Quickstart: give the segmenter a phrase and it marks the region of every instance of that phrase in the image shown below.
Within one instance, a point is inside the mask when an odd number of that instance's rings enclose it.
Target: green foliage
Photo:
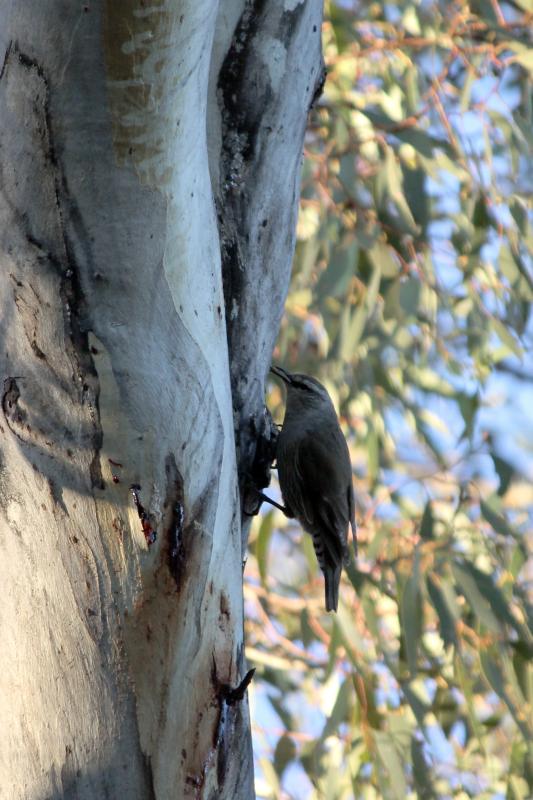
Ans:
[[[328,71],[325,93],[310,117],[294,273],[275,358],[287,366],[318,375],[338,404],[354,464],[361,555],[346,570],[337,617],[323,612],[323,586],[309,538],[275,511],[260,518],[252,534],[246,593],[248,657],[258,668],[256,725],[262,725],[268,702],[278,723],[266,726],[260,751],[258,797],[354,798],[533,797],[533,612],[527,586],[533,492],[520,467],[533,451],[526,441],[514,443],[524,458],[514,460],[486,419],[495,375],[515,381],[525,369],[519,362],[531,338],[532,234],[527,164],[533,140],[531,9],[528,0],[459,3],[395,1],[327,4],[323,40]],[[268,404],[281,420],[282,396],[273,385]]]

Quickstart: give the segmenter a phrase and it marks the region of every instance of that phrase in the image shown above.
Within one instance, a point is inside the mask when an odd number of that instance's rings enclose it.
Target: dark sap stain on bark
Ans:
[[[245,704],[246,692],[255,670],[250,670],[234,685],[227,682],[229,675],[224,667],[224,678],[219,675],[215,654],[213,652],[210,673],[206,678],[206,694],[208,692],[210,713],[208,721],[203,712],[198,713],[196,731],[208,722],[210,729],[210,736],[199,753],[197,738],[192,745],[196,756],[194,769],[188,772],[185,781],[193,790],[195,798],[216,798],[233,796],[241,775],[248,775],[247,770],[251,767],[250,756],[251,750],[247,730],[247,709]],[[213,770],[216,774],[216,785],[208,795],[204,794],[207,777]],[[187,754],[182,751],[182,764]],[[229,672],[233,672],[230,662]]]
[[[150,515],[146,510],[140,499],[141,486],[137,484],[132,484],[130,487],[130,492],[141,524],[141,528],[148,546],[149,547],[155,543],[157,539],[157,531],[153,528]]]
[[[247,689],[255,673],[255,668],[249,670],[235,687],[221,681],[218,676],[215,661],[213,661],[211,680],[214,700],[218,708],[213,734],[212,748],[209,752],[204,762],[204,767],[200,779],[200,788],[203,786],[208,768],[214,758],[216,758],[218,792],[223,795],[228,778],[229,769],[234,767],[237,741],[243,718],[240,706],[246,695]]]
[[[169,516],[169,521],[166,530],[166,539],[168,550],[168,568],[179,592],[186,563],[186,552],[184,542],[184,530],[185,514],[183,484],[183,479],[178,469],[174,455],[170,452],[166,459],[165,466],[167,488],[164,506],[165,511]]]

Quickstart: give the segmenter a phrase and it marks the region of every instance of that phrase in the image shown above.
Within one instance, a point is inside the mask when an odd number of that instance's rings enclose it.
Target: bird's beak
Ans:
[[[287,371],[280,367],[275,365],[270,367],[270,372],[282,379],[285,383],[290,385],[292,383],[292,379],[291,375]]]

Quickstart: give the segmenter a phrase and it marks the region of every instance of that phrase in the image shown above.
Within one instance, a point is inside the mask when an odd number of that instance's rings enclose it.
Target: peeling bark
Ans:
[[[0,259],[0,393],[0,578],[5,593],[1,609],[0,704],[9,723],[0,732],[0,787],[11,798],[246,798],[254,797],[243,639],[242,565],[248,527],[241,513],[244,487],[267,481],[270,422],[263,409],[264,381],[286,294],[293,248],[301,154],[307,111],[320,78],[320,2],[291,0],[279,3],[203,0],[67,4],[57,0],[33,0],[0,8]],[[268,443],[257,451],[258,436]]]

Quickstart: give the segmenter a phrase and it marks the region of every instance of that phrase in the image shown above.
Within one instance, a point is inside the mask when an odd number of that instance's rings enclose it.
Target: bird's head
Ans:
[[[272,366],[270,371],[277,376],[285,383],[287,390],[287,413],[291,414],[304,412],[308,410],[331,410],[335,413],[331,399],[325,387],[316,379],[310,376],[299,373],[290,373],[284,369],[278,366]]]

